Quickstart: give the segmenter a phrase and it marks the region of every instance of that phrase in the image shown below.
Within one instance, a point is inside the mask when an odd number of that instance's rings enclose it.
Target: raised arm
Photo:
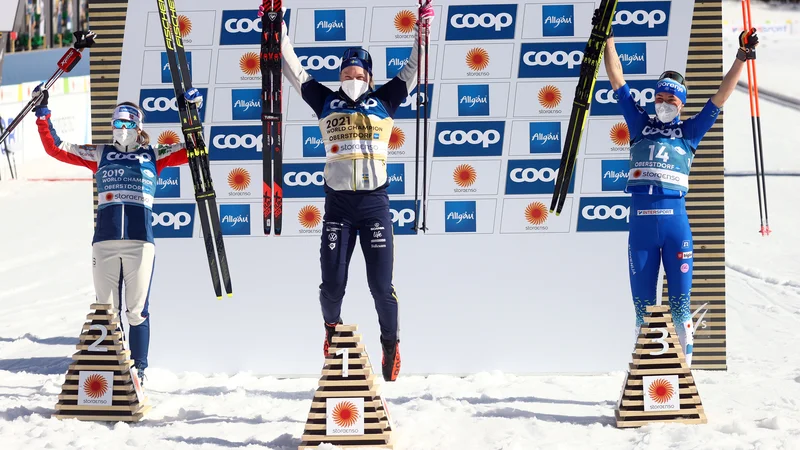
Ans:
[[[58,160],[69,164],[86,167],[95,172],[97,171],[97,163],[99,154],[97,147],[88,145],[78,145],[65,142],[60,139],[50,119],[51,111],[47,108],[48,102],[49,94],[46,90],[39,92],[41,85],[34,91],[34,95],[40,95],[43,97],[41,101],[34,111],[37,118],[36,122],[41,141],[47,154]]]
[[[621,87],[626,84],[624,79],[622,65],[620,59],[616,50],[613,35],[606,40],[606,43],[604,53],[604,64],[613,90],[617,90]]]
[[[711,97],[711,101],[719,108],[723,106],[734,90],[747,60],[756,58],[756,54],[755,49],[758,44],[758,38],[756,34],[756,28],[749,30],[740,32],[739,41],[740,46],[736,58],[728,72],[724,78],[717,93]]]

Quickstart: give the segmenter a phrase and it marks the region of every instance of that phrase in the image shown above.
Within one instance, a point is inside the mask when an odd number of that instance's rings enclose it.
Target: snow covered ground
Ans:
[[[404,376],[396,383],[383,386],[394,423],[397,449],[523,450],[553,449],[800,449],[800,298],[800,255],[797,202],[800,177],[771,177],[767,179],[772,233],[767,239],[758,234],[758,211],[754,177],[727,177],[726,182],[728,317],[728,372],[693,371],[709,422],[699,426],[655,425],[624,431],[613,426],[614,407],[625,375],[621,372],[584,376],[521,376],[491,372],[460,378],[449,376]],[[1,237],[0,288],[0,449],[226,449],[230,448],[297,449],[317,378],[285,379],[242,373],[231,375],[168,372],[149,368],[147,392],[154,407],[142,423],[108,425],[50,418],[87,305],[93,297],[91,276],[85,263],[90,257],[91,219],[90,182],[0,182]],[[800,120],[800,112],[762,102],[765,157],[768,170],[800,172],[800,155],[786,130]],[[725,108],[726,171],[754,170],[747,95],[736,91]],[[777,73],[787,55],[798,50],[797,40],[765,38],[764,50],[759,53],[759,73]],[[779,76],[762,76],[760,85],[781,91],[788,86]],[[736,18],[738,2],[725,2],[726,12]],[[86,172],[63,168],[62,176],[86,176]],[[771,10],[754,5],[754,20]],[[789,73],[797,74],[800,64],[793,59]],[[726,50],[726,69],[734,55]],[[39,173],[52,172],[53,166],[39,169]]]

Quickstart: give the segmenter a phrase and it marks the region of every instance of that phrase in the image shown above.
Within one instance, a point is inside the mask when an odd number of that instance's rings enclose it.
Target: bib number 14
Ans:
[[[655,159],[660,159],[665,163],[669,161],[669,156],[666,151],[666,147],[662,145],[659,149],[657,153],[655,153],[655,145],[650,145],[650,156],[649,158],[651,161]]]

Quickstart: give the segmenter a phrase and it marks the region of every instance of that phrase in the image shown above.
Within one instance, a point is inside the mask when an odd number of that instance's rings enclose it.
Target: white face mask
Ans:
[[[368,84],[361,80],[346,80],[342,82],[342,89],[345,94],[351,99],[355,101],[359,98],[366,92],[368,88]]]
[[[670,123],[677,117],[679,113],[678,108],[674,105],[670,104],[666,102],[662,102],[655,105],[655,109],[657,117],[661,122],[666,123]]]
[[[129,130],[124,128],[122,129],[113,129],[113,136],[114,142],[120,145],[125,150],[133,150],[128,148],[138,140],[138,132],[134,129]]]

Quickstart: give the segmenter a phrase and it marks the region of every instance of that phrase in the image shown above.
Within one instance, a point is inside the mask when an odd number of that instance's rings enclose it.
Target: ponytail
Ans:
[[[148,133],[142,129],[140,129],[139,142],[141,146],[146,146],[150,145],[150,137]]]

